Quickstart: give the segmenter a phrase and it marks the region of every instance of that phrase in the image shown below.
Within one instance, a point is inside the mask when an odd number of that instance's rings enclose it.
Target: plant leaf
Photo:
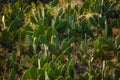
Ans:
[[[32,62],[34,66],[38,67],[38,59],[35,54],[32,58]]]
[[[117,54],[118,63],[120,63],[120,51],[118,51]]]
[[[72,60],[70,61],[68,66],[67,71],[69,75],[69,77],[70,75],[73,80],[74,78],[74,72],[75,60],[74,59],[70,59]]]
[[[51,44],[53,44],[56,48],[58,45],[58,40],[57,36],[52,35],[51,38]]]
[[[64,64],[62,67],[61,72],[61,74],[64,78],[67,70],[67,64]]]
[[[16,20],[13,20],[10,24],[9,28],[9,32],[11,32],[17,30],[18,30],[18,28],[20,25],[20,21],[19,21],[15,19]]]
[[[73,37],[69,39],[68,44],[70,44],[75,41],[75,37]]]
[[[28,13],[31,9],[31,6],[27,6],[24,10],[24,13]]]
[[[14,68],[11,69],[10,80],[15,80],[15,78],[16,72]]]
[[[64,55],[62,54],[58,56],[56,60],[56,62],[60,62],[59,61],[63,62],[64,60]]]
[[[87,52],[87,47],[84,41],[81,42],[81,47],[84,54],[88,53]]]
[[[98,39],[94,41],[94,48],[96,49],[100,47],[99,39]]]
[[[32,59],[27,55],[25,55],[25,59],[30,63],[32,63]]]
[[[48,45],[47,36],[45,35],[40,35],[40,38],[39,38],[41,42],[47,45]]]
[[[60,16],[63,12],[63,7],[60,7],[58,10],[58,16]]]
[[[24,73],[21,80],[28,80],[28,79],[30,76],[30,69],[27,69]],[[13,78],[13,80],[14,80],[14,79]]]
[[[105,25],[105,18],[104,17],[100,17],[99,16],[98,21],[100,25],[100,27],[104,27]]]
[[[56,30],[61,33],[65,32],[65,31],[67,28],[67,21],[68,20],[64,19],[63,20],[62,19],[56,27]]]
[[[53,70],[56,68],[55,64],[52,60],[49,64],[50,68]]]
[[[45,71],[42,69],[41,68],[38,72],[39,78],[37,79],[41,80],[45,80]]]
[[[78,59],[81,61],[83,61],[82,53],[79,51],[78,50],[77,55]]]
[[[119,80],[120,76],[120,69],[118,68],[116,68],[114,74],[115,72],[115,80]]]
[[[16,60],[16,53],[14,51],[12,54],[12,59],[14,63]]]
[[[34,18],[36,17],[30,16],[30,19],[32,23],[37,24],[37,20]]]
[[[58,4],[59,0],[52,0],[54,1],[50,2],[51,6],[54,7]]]
[[[97,23],[93,17],[90,17],[89,20],[91,24],[95,27],[97,27]]]
[[[67,41],[65,40],[67,39],[63,40],[63,42],[61,44],[61,50],[64,51],[67,47],[68,49],[69,45]]]
[[[120,36],[118,36],[115,38],[115,42],[117,49],[120,48]]]
[[[52,80],[56,79],[55,78],[55,74],[56,75],[54,71],[55,70],[49,69],[48,72],[48,77]]]
[[[55,46],[56,45],[51,44],[48,46],[50,51],[51,51],[52,54],[57,54],[57,50]]]
[[[88,9],[90,5],[90,3],[91,2],[88,1],[84,2],[83,7],[83,8]]]
[[[37,80],[37,68],[34,66],[33,65],[30,69],[30,73],[32,77],[33,80]]]
[[[70,47],[67,48],[64,52],[64,54],[70,56],[71,52],[72,54],[73,49],[74,48],[70,46]]]
[[[26,38],[25,39],[28,45],[32,45],[33,41],[32,37],[30,35],[26,35]]]
[[[64,77],[63,76],[59,76],[56,80],[64,80]]]

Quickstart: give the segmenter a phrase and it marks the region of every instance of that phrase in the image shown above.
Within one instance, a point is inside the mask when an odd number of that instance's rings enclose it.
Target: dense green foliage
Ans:
[[[5,67],[5,69],[1,70],[2,76],[0,79],[4,79],[17,80],[15,79],[28,80],[30,79],[35,80],[116,80],[120,79],[120,65],[119,67],[120,61],[120,35],[116,35],[114,39],[112,29],[115,27],[120,28],[120,20],[119,15],[116,11],[117,4],[119,4],[119,1],[115,1],[109,2],[102,0],[87,0],[80,6],[75,5],[73,9],[72,0],[65,1],[66,7],[58,7],[56,12],[54,12],[56,9],[55,7],[59,5],[59,0],[53,0],[47,5],[42,7],[38,6],[33,10],[33,6],[26,3],[25,2],[21,8],[20,1],[13,3],[15,5],[10,5],[9,11],[2,14],[2,26],[0,30],[0,45],[3,50],[0,54],[4,55],[5,60],[0,59],[0,65],[5,65],[0,67],[2,68]],[[83,15],[87,15],[88,13],[92,14],[88,17],[86,16],[79,21],[78,17]],[[114,58],[117,61],[113,61]],[[95,30],[93,32],[92,28]],[[109,55],[112,56],[113,57],[109,57]],[[95,12],[95,17],[94,15]]]

